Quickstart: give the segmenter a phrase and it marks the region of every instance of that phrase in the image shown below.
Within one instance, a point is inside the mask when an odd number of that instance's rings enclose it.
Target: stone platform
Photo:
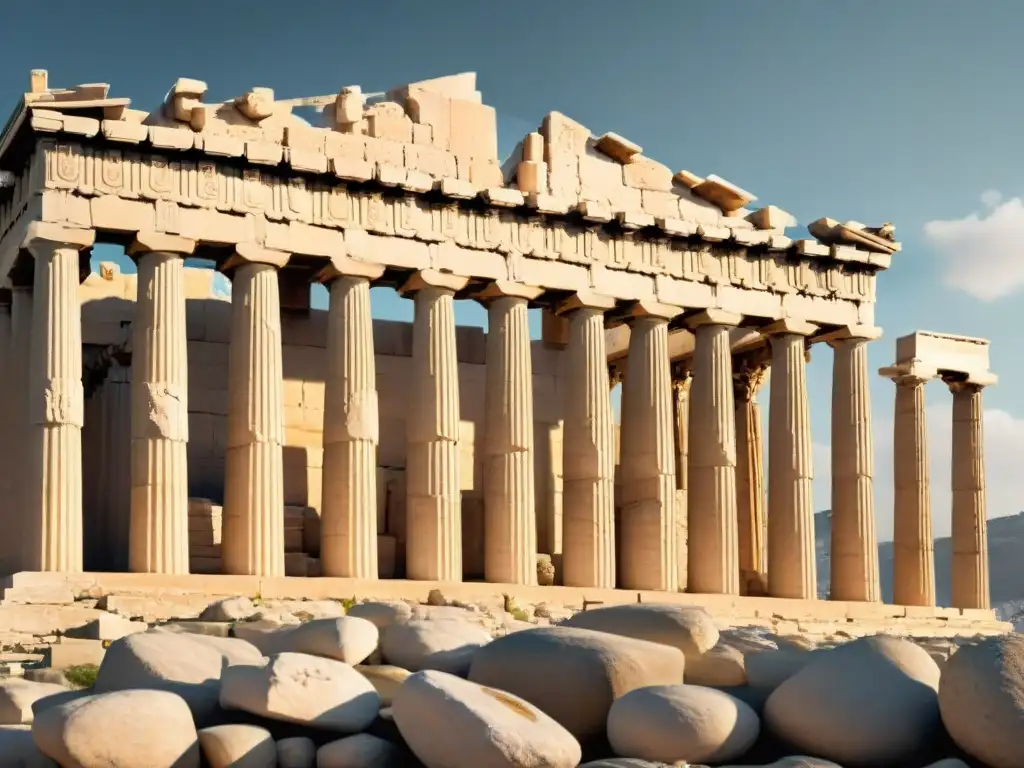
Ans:
[[[881,632],[918,637],[950,637],[1012,632],[1012,625],[997,620],[993,611],[911,607],[838,601],[807,601],[770,598],[557,587],[531,587],[473,582],[445,582],[324,578],[272,578],[214,575],[173,576],[129,573],[57,573],[19,572],[0,580],[0,647],[47,648],[64,634],[80,635],[82,627],[99,626],[112,615],[152,624],[169,621],[195,619],[211,603],[226,596],[246,596],[270,605],[307,600],[408,600],[425,604],[435,589],[450,603],[478,607],[501,621],[510,602],[540,623],[595,605],[638,602],[672,602],[706,607],[721,627],[761,627],[782,636],[802,635],[813,641],[837,635],[851,637]]]

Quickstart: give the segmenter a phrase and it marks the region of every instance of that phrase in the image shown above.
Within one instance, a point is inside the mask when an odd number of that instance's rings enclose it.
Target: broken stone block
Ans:
[[[642,155],[635,155],[630,163],[623,166],[624,181],[627,186],[643,190],[651,190],[667,192],[671,190],[673,174],[668,167]]]
[[[413,123],[407,115],[401,105],[391,102],[383,102],[371,106],[365,113],[368,135],[375,138],[404,143],[411,143],[413,139]]]
[[[641,146],[615,133],[606,133],[597,139],[595,143],[596,149],[623,164],[630,162],[635,155],[641,154],[643,150]]]
[[[528,161],[534,161],[539,162],[545,160],[544,153],[544,137],[538,132],[532,132],[526,136],[522,144],[522,159]]]
[[[235,105],[239,112],[254,122],[258,122],[273,115],[275,107],[274,102],[274,93],[273,89],[262,87],[253,88],[235,100]]]
[[[450,147],[451,125],[450,99],[435,93],[423,91],[409,92],[406,102],[406,109],[413,123],[430,125],[432,143],[434,147],[447,151]]]
[[[778,207],[769,205],[752,212],[746,216],[746,221],[751,222],[758,230],[771,230],[784,231],[786,228],[796,226],[797,222],[795,217]]]
[[[590,132],[585,126],[558,112],[550,112],[543,120],[541,132],[545,140],[545,160],[550,163],[560,155],[567,155],[580,156],[586,151],[587,143],[590,138]]]
[[[740,209],[757,199],[754,195],[713,174],[692,188],[694,194],[712,203],[725,213],[735,211]]]
[[[497,135],[497,121],[495,109],[491,106],[453,98],[449,104],[450,115],[449,120],[450,133],[448,150],[455,154],[467,156],[476,159],[498,164]]]
[[[524,161],[519,164],[516,180],[518,189],[525,194],[535,193],[543,193],[547,191],[547,164],[543,162]]]
[[[673,177],[673,182],[685,187],[691,189],[704,181],[704,178],[685,170],[679,170]]]

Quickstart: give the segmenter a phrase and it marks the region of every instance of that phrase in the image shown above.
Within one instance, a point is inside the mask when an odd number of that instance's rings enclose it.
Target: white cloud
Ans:
[[[1024,287],[1024,202],[1018,196],[1004,201],[999,191],[989,190],[980,197],[987,210],[980,214],[976,212],[960,219],[929,221],[924,227],[925,238],[935,250],[943,264],[943,278],[946,285],[962,290],[983,301],[991,301],[1014,293]]]
[[[986,409],[984,426],[988,514],[990,518],[1014,514],[1024,509],[1024,495],[1021,490],[1019,457],[1024,454],[1024,421],[1000,409]],[[951,477],[951,395],[937,384],[930,385],[927,400],[931,498],[934,536],[938,538],[950,535]],[[893,424],[891,419],[876,419],[874,425],[875,449],[875,498],[879,540],[891,540],[893,511]],[[814,449],[814,507],[816,511],[830,507],[830,447],[816,442]]]

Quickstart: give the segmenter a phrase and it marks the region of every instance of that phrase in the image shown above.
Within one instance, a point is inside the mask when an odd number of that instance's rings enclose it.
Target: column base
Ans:
[[[226,453],[225,476],[225,501],[223,510],[222,557],[224,570],[229,574],[267,576],[285,576],[285,566],[283,479],[283,465],[282,446],[270,443],[255,443],[229,448]]]

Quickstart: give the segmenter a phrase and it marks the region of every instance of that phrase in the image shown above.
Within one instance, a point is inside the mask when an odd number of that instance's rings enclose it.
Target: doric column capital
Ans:
[[[997,376],[989,372],[965,374],[950,372],[943,372],[940,377],[954,395],[963,392],[979,392],[987,386],[995,384],[998,380]]]
[[[453,294],[465,288],[469,282],[468,277],[437,271],[439,270],[427,269],[414,272],[399,289],[399,293],[404,296],[412,296],[424,289],[431,288],[449,292]]]
[[[666,304],[647,299],[632,302],[627,309],[623,317],[623,322],[630,324],[638,320],[649,319],[668,321],[683,313],[683,308],[674,305]]]
[[[135,239],[125,252],[134,260],[148,253],[158,252],[188,257],[194,252],[196,245],[195,240],[175,235],[156,232],[138,232]]]
[[[21,247],[28,250],[33,256],[47,255],[57,248],[66,248],[80,250],[91,247],[95,241],[95,231],[90,229],[82,229],[66,227],[57,224],[45,222],[33,222],[29,226]]]
[[[710,325],[715,325],[735,327],[740,325],[742,321],[742,315],[718,309],[707,309],[685,320],[685,326],[691,330],[695,330],[700,327]]]
[[[932,366],[925,365],[918,361],[907,363],[902,363],[879,369],[879,375],[891,379],[898,387],[915,387],[920,386],[937,377],[938,373],[937,369]]]
[[[842,327],[818,337],[818,341],[824,342],[835,348],[843,344],[872,341],[879,339],[883,334],[882,328],[865,325],[852,325]]]
[[[582,291],[573,294],[559,303],[555,309],[556,315],[566,315],[578,309],[592,309],[606,311],[613,309],[616,305],[615,299],[602,294],[588,291]]]
[[[544,288],[537,286],[533,286],[507,280],[496,280],[489,283],[473,294],[473,298],[485,306],[495,300],[503,298],[515,298],[530,301],[534,300],[544,293]]]
[[[759,331],[762,335],[770,338],[778,336],[796,336],[809,337],[816,333],[820,328],[816,325],[806,321],[789,318],[783,318],[759,329]]]
[[[256,243],[240,243],[235,246],[235,252],[217,267],[223,272],[230,272],[247,264],[261,264],[280,269],[286,266],[291,256],[288,252],[274,249],[270,249]]]
[[[340,277],[362,278],[372,282],[380,278],[386,269],[385,265],[352,257],[345,254],[331,255],[329,260],[316,276],[316,281],[327,284]]]

